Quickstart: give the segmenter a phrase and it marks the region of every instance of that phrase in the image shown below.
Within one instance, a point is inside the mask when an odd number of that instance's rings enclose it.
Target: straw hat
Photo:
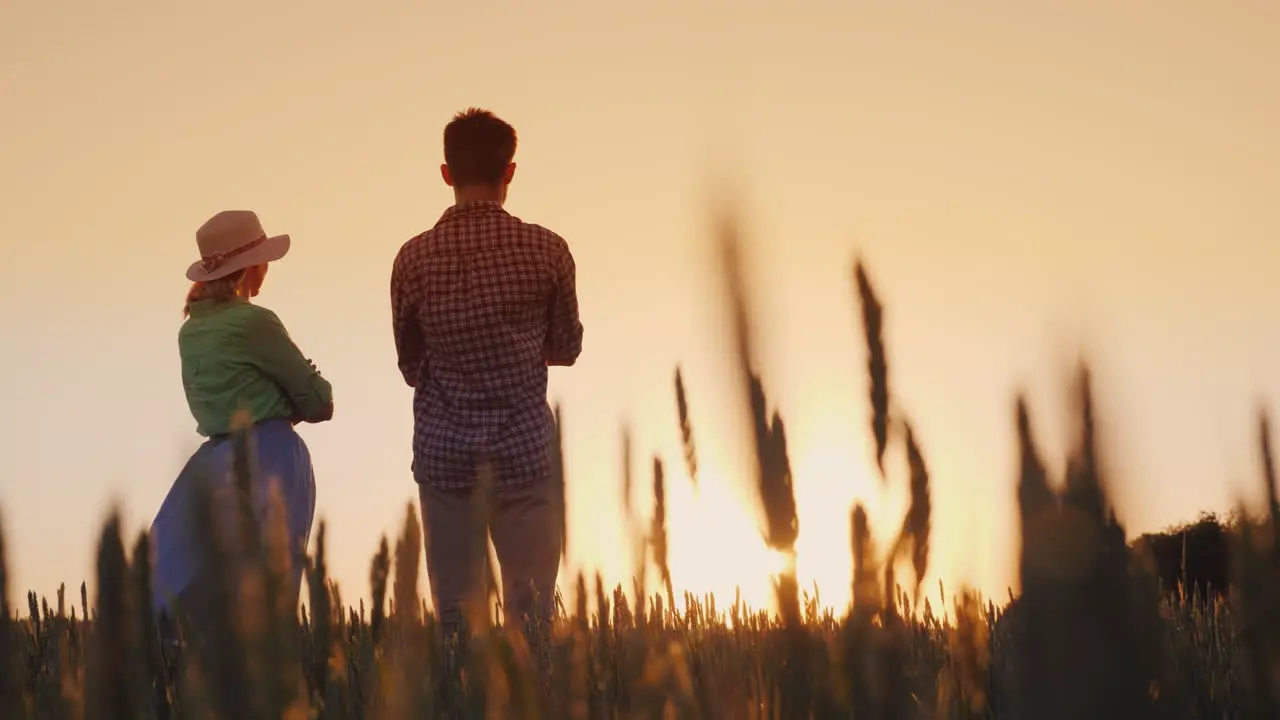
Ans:
[[[247,267],[279,260],[286,255],[290,246],[290,235],[267,236],[255,212],[240,210],[230,210],[217,213],[197,230],[196,239],[201,258],[188,268],[186,275],[189,280],[203,282],[217,280]]]

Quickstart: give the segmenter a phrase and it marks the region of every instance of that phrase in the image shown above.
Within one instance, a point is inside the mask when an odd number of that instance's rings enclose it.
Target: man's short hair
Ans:
[[[489,111],[473,107],[457,114],[446,126],[443,134],[445,162],[452,177],[455,187],[482,185],[493,186],[501,183],[505,169],[513,160],[517,143],[517,135],[513,127]]]

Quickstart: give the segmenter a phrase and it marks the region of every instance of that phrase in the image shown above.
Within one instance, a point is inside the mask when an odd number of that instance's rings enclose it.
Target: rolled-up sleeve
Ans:
[[[245,329],[249,355],[260,370],[275,381],[284,391],[295,411],[296,419],[307,422],[319,422],[331,419],[333,411],[332,386],[298,348],[277,316],[269,310],[260,307],[249,319]]]
[[[563,239],[558,238],[553,263],[553,283],[544,350],[548,364],[569,366],[575,363],[582,350],[583,327],[580,321],[576,288],[576,264],[568,246]]]

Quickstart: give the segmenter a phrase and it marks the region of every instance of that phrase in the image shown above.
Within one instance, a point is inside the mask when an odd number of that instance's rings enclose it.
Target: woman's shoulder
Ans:
[[[268,308],[251,303],[243,303],[237,323],[246,335],[254,336],[288,334],[283,323],[276,313]]]
[[[245,319],[252,322],[279,322],[279,318],[274,311],[261,305],[249,302],[240,303],[240,312]]]
[[[204,334],[217,326],[231,332],[241,331],[250,333],[276,330],[282,327],[281,321],[273,311],[265,307],[248,302],[241,301],[225,305],[213,313],[202,313],[198,316],[194,314],[185,321],[179,331],[179,338],[193,334]]]

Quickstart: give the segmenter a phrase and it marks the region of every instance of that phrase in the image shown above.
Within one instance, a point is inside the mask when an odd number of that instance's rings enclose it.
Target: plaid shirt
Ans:
[[[442,489],[465,491],[473,486],[478,460],[487,455],[493,463],[496,488],[524,487],[551,476],[554,419],[546,398],[549,365],[572,365],[580,354],[583,328],[579,320],[575,284],[575,263],[566,242],[553,232],[510,215],[497,202],[473,202],[449,207],[433,228],[404,243],[395,259],[390,284],[394,334],[400,369],[406,382],[414,388],[414,478]]]

